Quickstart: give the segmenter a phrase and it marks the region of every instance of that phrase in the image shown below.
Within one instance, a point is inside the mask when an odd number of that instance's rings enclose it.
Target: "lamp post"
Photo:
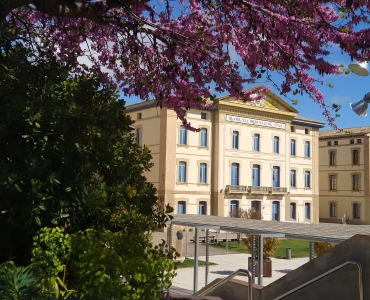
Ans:
[[[356,102],[354,102],[350,103],[350,106],[353,111],[360,116],[365,117],[367,116],[368,105],[370,102],[370,92],[368,92],[368,93],[364,95],[363,99]],[[369,76],[368,65],[367,61],[362,63],[353,63],[349,64],[349,69],[354,73],[360,76]]]

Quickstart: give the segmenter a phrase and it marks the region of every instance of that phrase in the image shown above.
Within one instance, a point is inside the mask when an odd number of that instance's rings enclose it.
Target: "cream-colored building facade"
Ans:
[[[320,221],[341,223],[345,220],[349,224],[370,224],[370,189],[369,191],[370,154],[369,145],[370,127],[365,127],[347,128],[340,131],[335,130],[321,131],[319,139],[320,175]]]
[[[147,101],[127,106],[126,111],[135,122],[134,127],[137,144],[146,146],[151,150],[154,166],[146,175],[147,179],[156,186],[160,205],[169,204],[174,207],[174,213],[205,214],[228,216],[238,208],[249,209],[260,212],[264,220],[275,220],[295,222],[319,223],[319,189],[318,130],[326,123],[298,116],[297,111],[272,92],[267,92],[264,100],[248,102],[237,101],[229,97],[223,97],[215,100],[216,111],[186,110],[186,117],[193,127],[198,128],[199,132],[187,131],[173,110],[157,107],[155,101]]]

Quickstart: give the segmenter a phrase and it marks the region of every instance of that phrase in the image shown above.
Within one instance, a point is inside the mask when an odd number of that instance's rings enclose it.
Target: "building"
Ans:
[[[366,127],[348,128],[341,131],[333,130],[324,131],[320,132],[319,142],[320,170],[320,221],[325,222],[334,222],[341,223],[344,221],[351,224],[370,224],[370,205],[369,174],[370,170],[369,157],[370,153],[369,146],[370,126]]]
[[[218,109],[211,111],[186,110],[186,116],[191,125],[201,130],[197,132],[191,132],[186,129],[173,111],[157,107],[155,101],[147,101],[127,106],[127,112],[135,122],[134,126],[137,143],[151,149],[154,166],[146,175],[149,181],[153,183],[158,190],[159,203],[163,206],[168,203],[173,206],[176,214],[207,214],[227,216],[238,208],[249,209],[260,212],[265,220],[319,223],[318,139],[319,135],[318,130],[326,123],[298,116],[297,111],[272,92],[266,92],[266,100],[254,101],[245,103],[228,97],[218,98],[214,104]]]

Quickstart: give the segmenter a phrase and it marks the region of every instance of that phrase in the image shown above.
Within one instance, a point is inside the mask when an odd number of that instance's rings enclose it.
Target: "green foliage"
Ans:
[[[173,252],[165,253],[157,248],[152,248],[150,241],[150,236],[146,234],[135,235],[122,232],[100,231],[92,229],[85,230],[87,231],[75,234],[72,239],[73,249],[71,260],[72,280],[75,288],[78,292],[79,298],[88,299],[162,299],[164,289],[168,289],[171,285],[171,279],[175,274],[175,265],[172,260]]]
[[[26,300],[39,299],[39,290],[36,279],[33,275],[32,271],[26,267],[16,267],[12,261],[1,264],[0,267],[0,299],[5,300]]]

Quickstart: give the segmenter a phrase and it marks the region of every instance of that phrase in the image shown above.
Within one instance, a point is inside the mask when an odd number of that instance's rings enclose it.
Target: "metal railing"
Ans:
[[[274,300],[278,300],[283,298],[295,292],[324,277],[346,266],[350,264],[352,264],[356,265],[359,269],[359,292],[360,300],[363,300],[363,292],[362,273],[362,269],[361,264],[355,261],[348,261],[324,273],[305,283],[304,283],[297,287],[283,294],[276,298],[274,298]]]
[[[244,273],[247,274],[248,278],[248,300],[252,300],[252,291],[253,287],[252,280],[252,275],[250,271],[245,269],[238,269],[238,270],[229,275],[229,276],[222,279],[215,284],[207,288],[204,288],[202,291],[195,293],[195,295],[200,296],[205,296],[209,293],[217,288],[230,280],[236,276],[240,273]]]

